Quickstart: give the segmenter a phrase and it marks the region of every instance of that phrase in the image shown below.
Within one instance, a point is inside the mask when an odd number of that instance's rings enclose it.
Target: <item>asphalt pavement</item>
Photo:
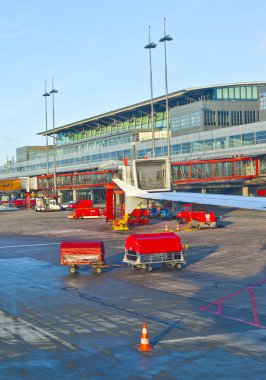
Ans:
[[[37,213],[33,210],[23,210],[0,213],[0,262],[1,266],[0,291],[0,379],[122,379],[244,379],[265,379],[266,369],[266,216],[265,212],[216,208],[221,218],[220,227],[216,229],[192,230],[183,225],[178,232],[176,221],[151,220],[149,225],[134,227],[129,231],[115,231],[103,220],[72,220],[67,218],[67,212]],[[143,270],[137,271],[123,264],[124,239],[132,233],[144,233],[164,232],[167,224],[167,229],[178,234],[183,244],[189,242],[188,263],[178,271],[156,265],[150,274]],[[86,240],[104,240],[107,261],[111,266],[99,275],[94,274],[90,267],[82,267],[77,274],[70,274],[67,267],[60,265],[60,243],[64,240]],[[146,322],[149,342],[153,352],[139,352],[143,322]]]

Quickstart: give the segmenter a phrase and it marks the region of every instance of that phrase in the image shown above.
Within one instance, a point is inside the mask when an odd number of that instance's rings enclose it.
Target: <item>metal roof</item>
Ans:
[[[68,130],[73,131],[73,129],[77,131],[87,127],[96,127],[99,125],[109,125],[112,123],[127,120],[133,117],[138,117],[145,114],[150,115],[151,99],[149,99],[144,101],[108,112],[94,116],[78,121],[55,128],[47,131],[39,132],[38,135],[43,135],[57,133]],[[178,99],[185,98],[193,100],[199,100],[190,97],[200,96],[206,90],[223,87],[237,86],[258,85],[266,85],[266,82],[261,81],[259,82],[242,82],[217,85],[211,85],[184,89],[174,92],[168,94],[168,103],[170,108],[174,107],[178,105]],[[165,101],[166,95],[161,95],[163,96],[153,98],[154,112],[161,112],[165,110]]]

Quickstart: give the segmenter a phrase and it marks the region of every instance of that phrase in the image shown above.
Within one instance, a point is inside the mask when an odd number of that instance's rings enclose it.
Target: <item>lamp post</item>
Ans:
[[[152,127],[152,153],[154,159],[155,157],[155,140],[154,121],[154,115],[153,96],[153,90],[152,71],[152,66],[151,53],[151,49],[156,48],[157,45],[150,40],[150,25],[149,28],[149,44],[144,47],[144,48],[149,50],[149,54],[150,70],[150,82],[151,100],[151,109]]]
[[[53,129],[53,152],[54,170],[54,194],[57,195],[56,192],[57,194],[56,174],[56,154],[55,129],[55,125],[54,108],[54,94],[58,93],[58,91],[54,89],[54,84],[53,82],[54,78],[52,78],[52,89],[50,92],[51,95],[52,93],[52,104],[53,102],[52,109]]]
[[[166,43],[167,41],[171,41],[174,39],[168,35],[166,35],[165,26],[165,21],[166,19],[164,17],[164,37],[163,37],[158,41],[160,42],[164,42],[164,48],[165,68],[165,82],[166,102],[166,116],[167,136],[167,154],[169,162],[170,162],[171,151],[170,140],[170,126],[169,115],[168,96],[168,89],[167,70],[167,64],[166,47]]]
[[[48,138],[47,129],[48,131],[47,125],[48,127],[47,118],[47,97],[51,94],[46,91],[46,84],[47,82],[45,80],[45,93],[43,95],[45,99],[45,118],[46,136],[46,160],[47,176],[49,173],[49,167],[48,150]],[[47,180],[48,181],[48,177]],[[48,182],[46,183],[48,184]]]

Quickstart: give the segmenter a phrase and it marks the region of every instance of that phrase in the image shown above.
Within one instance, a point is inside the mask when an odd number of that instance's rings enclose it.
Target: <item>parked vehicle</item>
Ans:
[[[134,209],[128,218],[128,225],[130,226],[135,225],[139,225],[148,224],[149,222],[149,211],[146,209]]]
[[[171,211],[167,208],[162,208],[161,211],[160,215],[161,219],[165,220],[169,220],[173,219],[173,215]]]
[[[93,207],[93,203],[92,200],[79,200],[71,202],[67,208],[67,210],[74,210],[78,208],[80,208]]]
[[[68,216],[69,219],[82,219],[101,218],[105,218],[106,214],[106,210],[104,208],[96,207],[90,207],[84,208],[78,207],[71,213]]]
[[[175,233],[171,232],[169,233],[141,234],[134,234],[128,237],[125,241],[125,253],[123,261],[124,262],[138,270],[142,268],[149,272],[153,269],[152,264],[160,264],[164,267],[172,267],[178,270],[184,264],[186,264],[186,260],[180,238]]]
[[[59,211],[61,210],[60,206],[57,202],[56,199],[52,199],[44,197],[38,197],[40,198],[36,198],[36,202],[35,211]]]
[[[73,205],[71,204],[75,203],[75,201],[69,201],[60,205],[62,211],[67,211],[69,209],[70,205]]]
[[[191,227],[198,228],[198,229],[205,228],[216,228],[217,224],[217,219],[213,211],[208,212],[204,206],[188,204],[185,204],[178,212],[176,215],[176,220],[177,218],[178,223],[182,224],[183,223],[190,223]]]

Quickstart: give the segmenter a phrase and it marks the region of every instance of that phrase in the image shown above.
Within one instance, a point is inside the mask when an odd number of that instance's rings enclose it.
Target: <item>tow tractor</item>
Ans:
[[[217,219],[213,211],[207,212],[205,207],[200,205],[189,204],[185,204],[178,212],[176,215],[176,220],[177,218],[178,223],[182,224],[183,223],[189,223],[192,228],[196,228],[200,229],[205,228],[216,228],[217,226]]]

